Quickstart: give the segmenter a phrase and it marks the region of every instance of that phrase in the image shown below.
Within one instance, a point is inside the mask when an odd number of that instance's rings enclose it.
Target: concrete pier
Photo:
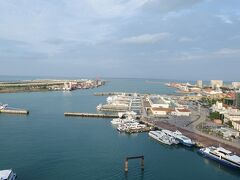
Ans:
[[[28,110],[18,109],[20,110],[13,109],[15,110],[11,109],[2,109],[1,111],[0,109],[0,113],[14,114],[18,114],[27,115],[29,114],[29,111]]]
[[[118,115],[104,114],[89,113],[85,113],[71,112],[65,112],[64,115],[67,116],[83,117],[94,118],[116,118],[120,117]]]

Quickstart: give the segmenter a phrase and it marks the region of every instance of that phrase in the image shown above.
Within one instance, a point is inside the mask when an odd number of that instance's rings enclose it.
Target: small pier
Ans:
[[[1,113],[13,114],[28,115],[29,113],[29,111],[28,110],[20,109],[1,109],[0,112]]]
[[[142,119],[141,118],[140,122],[147,125],[148,126],[152,127],[156,127],[157,126],[152,123],[146,120]]]
[[[85,113],[73,112],[65,112],[64,115],[67,116],[81,117],[96,118],[116,118],[120,117],[118,115],[106,114],[89,113]]]
[[[128,172],[128,160],[137,159],[141,159],[140,165],[141,167],[142,172],[144,169],[144,156],[135,156],[133,157],[127,157],[125,160],[124,167],[124,171],[127,172]]]

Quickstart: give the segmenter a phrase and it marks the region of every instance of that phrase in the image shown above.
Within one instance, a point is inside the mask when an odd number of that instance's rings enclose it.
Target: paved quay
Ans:
[[[222,139],[216,137],[205,135],[207,134],[200,133],[197,131],[192,131],[186,128],[178,127],[172,124],[166,123],[168,122],[158,121],[150,121],[151,124],[160,129],[167,129],[173,131],[179,130],[180,131],[186,136],[187,136],[197,142],[199,142],[205,146],[209,146],[213,145],[218,146],[224,146],[225,148],[230,150],[235,153],[240,154],[240,147],[235,144],[232,143]]]

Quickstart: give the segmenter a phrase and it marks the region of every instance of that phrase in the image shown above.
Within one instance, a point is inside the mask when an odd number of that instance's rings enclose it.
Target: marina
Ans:
[[[140,172],[139,162],[128,162],[128,179],[139,179],[139,178],[151,180],[164,178],[173,180],[180,177],[191,179],[197,179],[207,178],[211,175],[217,178],[221,180],[227,179],[234,180],[239,178],[239,173],[220,167],[201,157],[196,155],[196,149],[172,144],[171,146],[149,140],[147,132],[151,131],[168,129],[174,132],[178,130],[185,136],[189,137],[196,142],[200,139],[203,142],[214,144],[214,141],[205,140],[193,133],[175,126],[166,123],[162,117],[157,121],[145,118],[144,111],[140,111],[140,115],[130,112],[132,111],[116,113],[108,118],[104,116],[100,117],[104,121],[99,121],[95,107],[104,100],[102,97],[94,97],[92,91],[88,91],[82,92],[74,92],[74,95],[58,92],[52,93],[8,94],[0,94],[2,103],[3,101],[18,107],[22,106],[27,107],[33,101],[35,102],[31,108],[31,116],[0,116],[0,127],[2,147],[0,151],[2,155],[0,166],[2,169],[13,166],[19,176],[26,180],[31,179],[40,180],[38,173],[40,171],[45,175],[44,179],[53,179],[70,178],[64,172],[67,166],[72,168],[67,168],[73,178],[78,179],[106,179],[110,176],[116,179],[126,179],[122,161],[127,157],[132,157],[137,154],[144,154],[145,166],[146,173],[142,176]],[[133,119],[139,124],[127,125],[130,127],[137,127],[137,125],[146,125],[146,133],[139,133],[144,130],[137,130],[125,131],[118,133],[116,125],[130,115],[137,117]],[[9,158],[10,153],[4,147],[11,147],[11,156],[18,157],[19,152],[31,151],[30,156],[21,156],[16,162],[16,158]],[[72,118],[65,118],[72,115],[83,119],[92,118],[90,121],[77,121]],[[110,121],[120,118],[114,126]],[[57,158],[56,167],[52,166],[52,161]],[[184,173],[184,169],[192,169],[188,174]],[[91,113],[81,113],[79,117],[78,109],[84,112],[93,112]],[[38,162],[45,163],[43,168]],[[169,170],[174,169],[176,176]],[[17,133],[14,131],[9,132],[9,129],[15,129]],[[64,117],[63,112],[70,113]],[[101,172],[94,176],[96,170]],[[105,160],[98,160],[101,156]],[[49,170],[45,167],[54,167]],[[195,174],[201,174],[198,178]],[[230,150],[228,146],[223,147]],[[27,169],[22,168],[23,164]],[[203,145],[207,148],[207,143]],[[43,156],[41,152],[46,152]],[[31,165],[36,163],[36,167]],[[238,152],[233,149],[232,152]],[[112,163],[113,161],[121,163]],[[216,174],[214,170],[219,171]],[[219,172],[222,176],[219,178]],[[192,164],[197,167],[193,168]],[[184,160],[184,167],[182,163]]]

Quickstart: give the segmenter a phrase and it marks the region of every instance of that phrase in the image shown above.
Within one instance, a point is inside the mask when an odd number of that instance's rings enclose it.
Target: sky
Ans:
[[[234,80],[240,80],[240,0],[234,0],[0,0],[0,75],[25,76],[42,76],[107,77],[175,79],[192,80],[202,79],[207,80],[213,79]]]

